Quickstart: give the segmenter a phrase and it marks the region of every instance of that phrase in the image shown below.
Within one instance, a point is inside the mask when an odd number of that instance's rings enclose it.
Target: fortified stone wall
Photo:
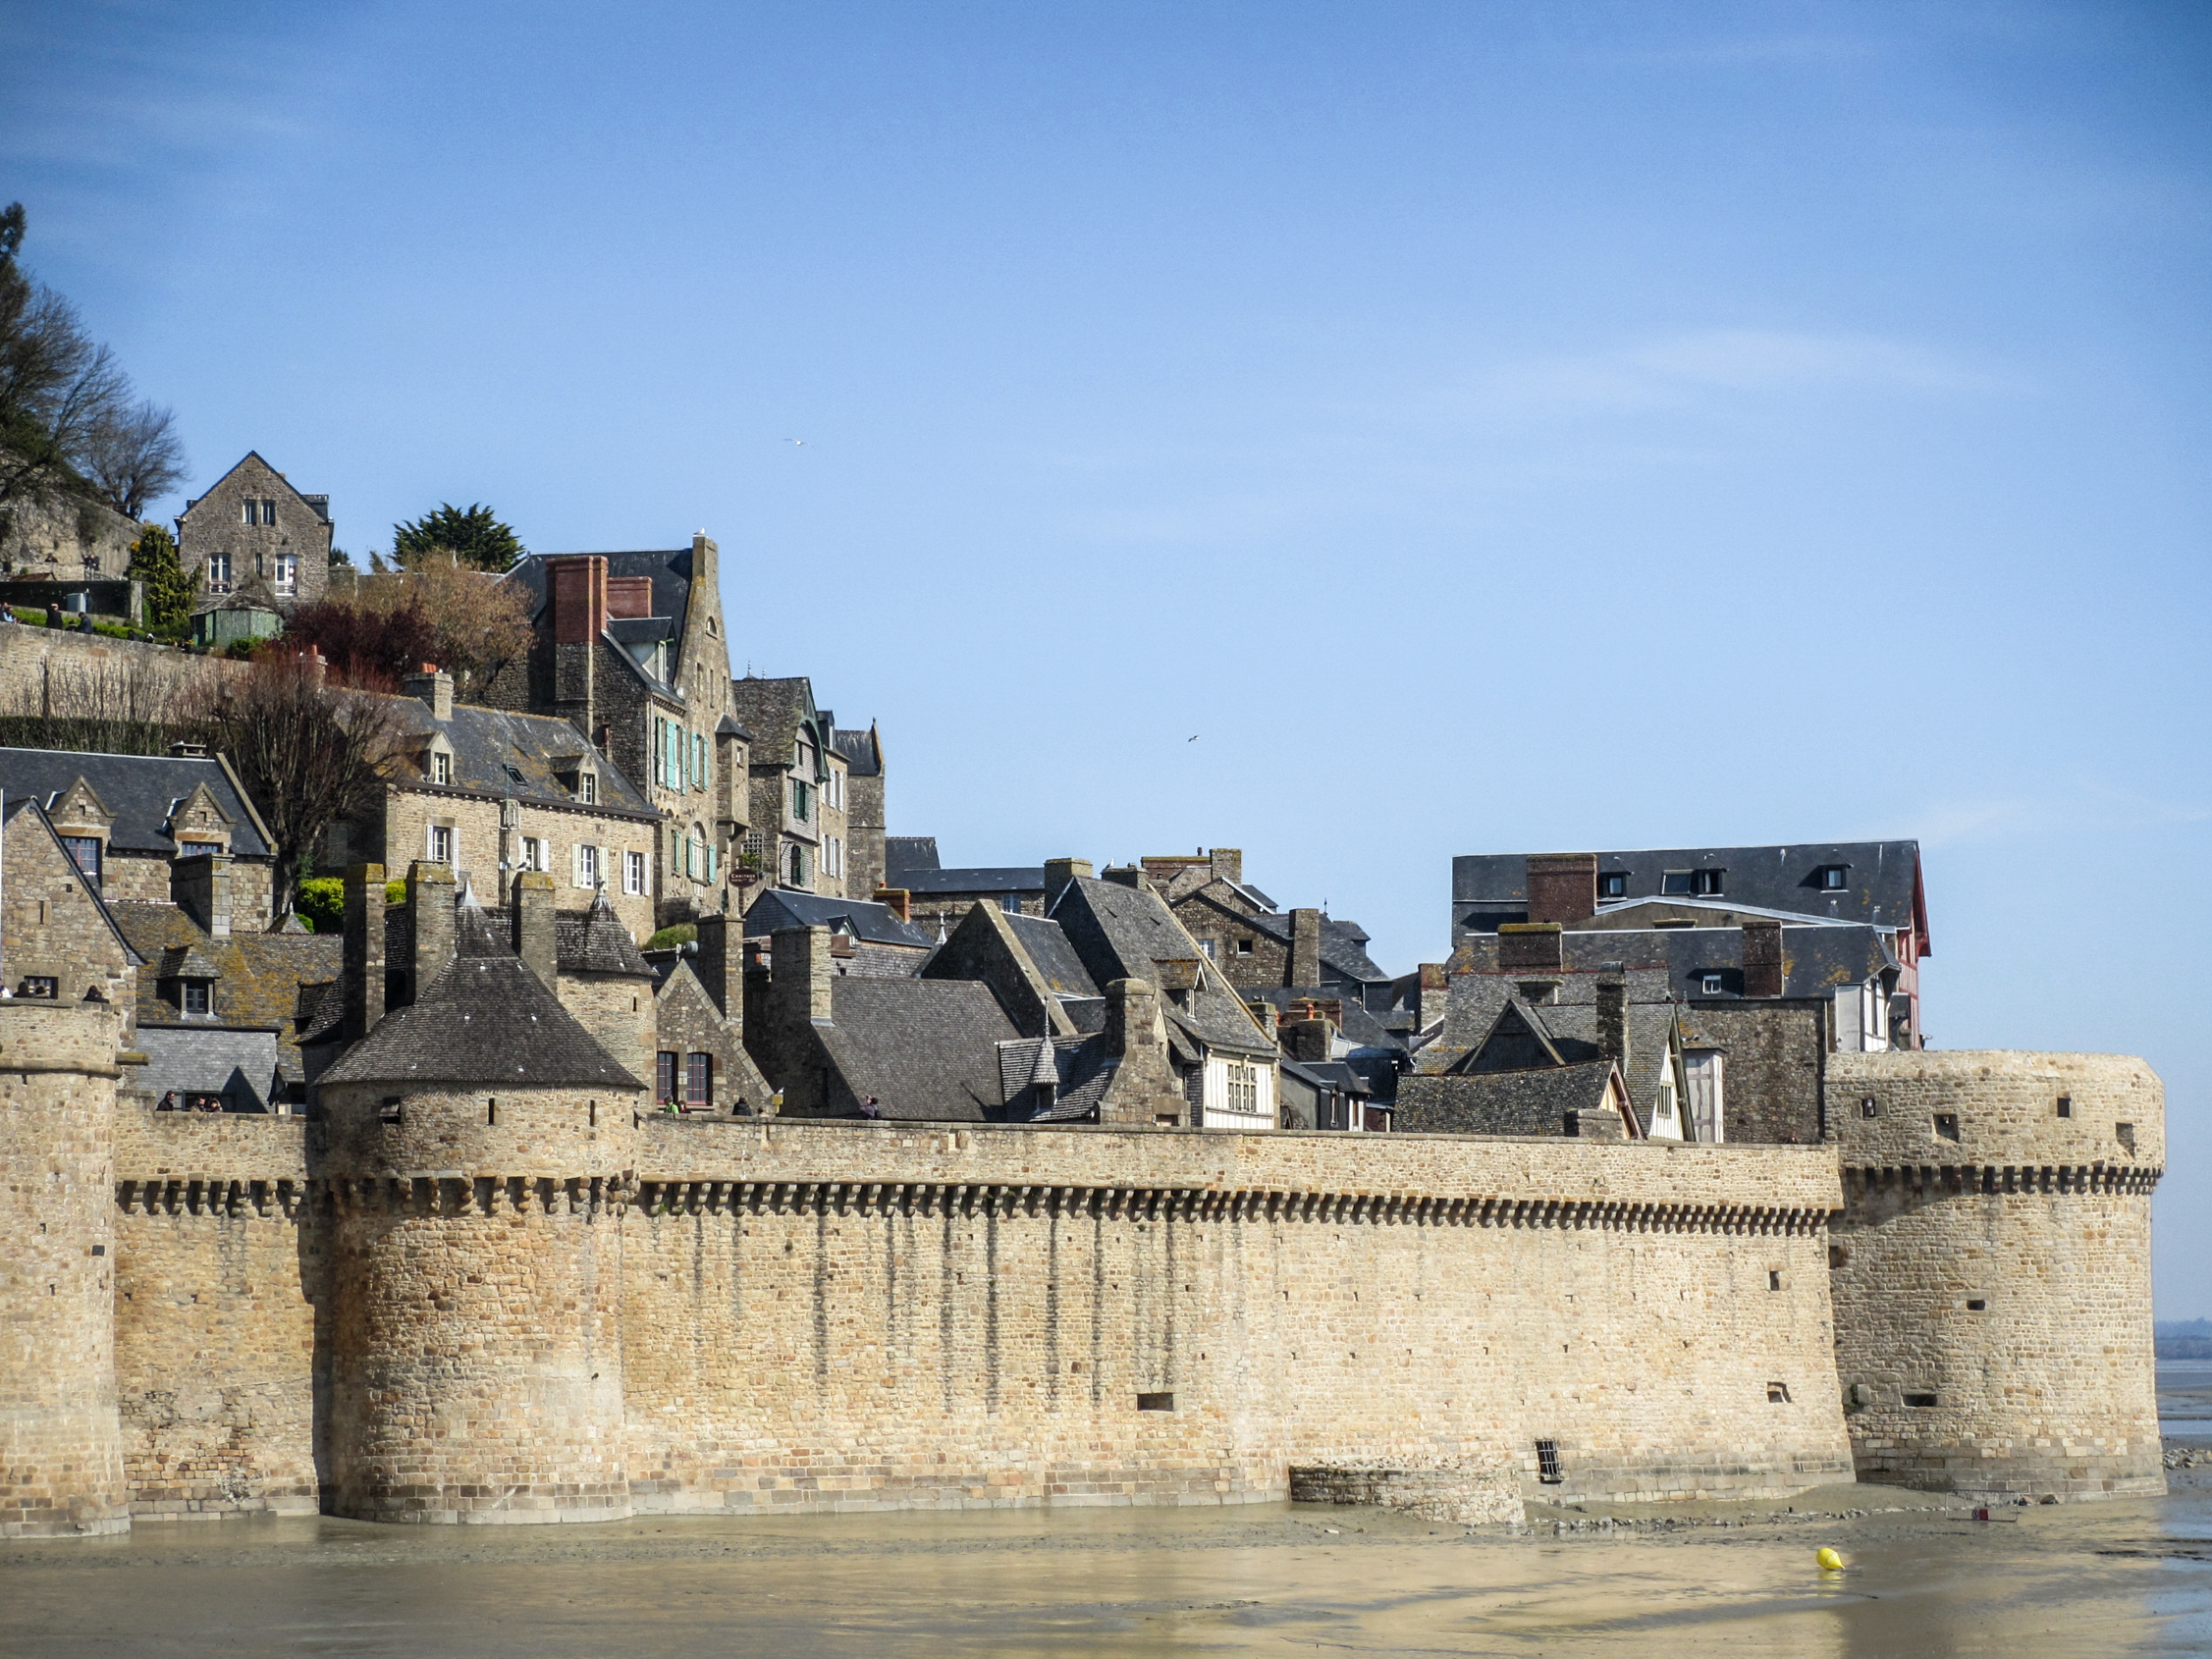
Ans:
[[[1860,1478],[1971,1495],[2088,1497],[2163,1492],[2150,1322],[2150,1200],[2164,1162],[2161,1083],[2139,1059],[2106,1055],[1906,1051],[1828,1056],[1829,1114],[1841,1157],[1846,1203],[1830,1251],[1840,1375]]]
[[[1317,1136],[648,1121],[639,1137],[640,1198],[626,1230],[625,1362],[633,1489],[640,1510],[699,1511],[1280,1499],[1291,1465],[1454,1472],[1503,1518],[1522,1492],[1647,1497],[1782,1494],[1847,1472],[1822,1268],[1833,1167],[1824,1151]],[[1560,1482],[1543,1485],[1538,1441],[1555,1448]]]

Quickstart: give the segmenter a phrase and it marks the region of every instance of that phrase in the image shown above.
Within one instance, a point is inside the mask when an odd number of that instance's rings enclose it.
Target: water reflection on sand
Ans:
[[[1929,1506],[1846,1520],[1767,1519],[1773,1505],[1670,1512],[1727,1524],[1621,1533],[1554,1531],[1475,1533],[1367,1511],[1286,1506],[637,1522],[551,1528],[399,1528],[326,1520],[148,1524],[127,1538],[0,1545],[0,1651],[17,1657],[308,1654],[503,1656],[775,1654],[782,1656],[1268,1654],[1631,1654],[1649,1659],[1739,1653],[1830,1659],[1979,1653],[2108,1655],[2212,1649],[2212,1491],[2199,1486],[2162,1500],[2032,1509],[1986,1525]],[[1796,1500],[1803,1509],[1836,1511],[1917,1500],[1862,1487],[1825,1489]],[[1812,1560],[1822,1542],[1846,1552],[1849,1572],[1823,1576]]]

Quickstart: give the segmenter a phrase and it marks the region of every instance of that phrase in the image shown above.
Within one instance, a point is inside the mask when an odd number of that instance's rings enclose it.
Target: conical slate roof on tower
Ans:
[[[497,927],[470,895],[464,893],[455,925],[457,955],[414,1003],[391,1013],[319,1078],[322,1083],[363,1082],[521,1087],[600,1086],[611,1090],[641,1090],[646,1086],[614,1059],[527,966],[513,954]]]

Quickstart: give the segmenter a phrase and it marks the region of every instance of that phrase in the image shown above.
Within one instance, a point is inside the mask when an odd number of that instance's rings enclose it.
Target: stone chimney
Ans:
[[[453,716],[454,677],[431,664],[422,664],[419,671],[405,675],[403,680],[403,691],[406,696],[418,699],[428,707],[435,722],[449,722]]]
[[[1595,1025],[1597,1044],[1602,1054],[1616,1062],[1626,1077],[1631,1060],[1626,979],[1608,974],[1599,980],[1595,988]]]
[[[875,902],[886,905],[901,923],[911,923],[911,894],[909,889],[883,886],[876,889]]]
[[[553,697],[555,709],[589,739],[596,729],[595,669],[598,643],[608,622],[608,567],[605,556],[577,555],[551,559],[545,562],[553,641]]]
[[[1743,993],[1746,997],[1778,997],[1784,993],[1784,968],[1782,923],[1771,920],[1748,920],[1743,924],[1742,958]]]
[[[359,1041],[381,1020],[385,1012],[386,963],[385,898],[387,878],[384,865],[371,863],[351,866],[345,877],[345,919],[342,949],[348,998],[345,1033],[348,1042]]]
[[[1175,1086],[1158,991],[1150,982],[1140,979],[1114,980],[1106,989],[1106,1007],[1104,1033],[1107,1057],[1116,1065],[1114,1075],[1100,1102],[1101,1125],[1169,1127],[1181,1123],[1187,1106]]]
[[[1313,908],[1302,908],[1291,911],[1291,941],[1288,986],[1300,989],[1310,989],[1321,985],[1321,911]]]
[[[1529,924],[1572,923],[1589,919],[1595,915],[1597,859],[1594,853],[1531,855],[1526,860],[1526,886]]]
[[[411,942],[407,993],[409,1002],[418,1001],[438,975],[454,958],[456,946],[455,879],[451,865],[420,859],[410,864],[406,885]]]
[[[730,932],[728,915],[704,912],[696,920],[696,953],[692,960],[693,971],[716,1006],[728,1020],[742,1020],[741,985],[739,997],[733,1002],[729,994],[732,988],[729,957]]]
[[[1445,964],[1424,963],[1418,966],[1418,981],[1414,1008],[1418,1029],[1427,1030],[1444,1016],[1448,995],[1448,976]]]
[[[1284,1022],[1280,1029],[1280,1044],[1292,1060],[1307,1064],[1325,1063],[1331,1059],[1335,1031],[1333,1024],[1324,1017],[1316,1016]]]
[[[1241,884],[1243,880],[1241,849],[1215,847],[1209,852],[1212,878]]]
[[[1498,965],[1502,971],[1557,975],[1563,973],[1563,930],[1557,922],[1532,923],[1525,924],[1501,924],[1498,931]]]
[[[830,930],[825,927],[780,929],[773,934],[771,968],[773,993],[780,1017],[790,1027],[833,1023],[833,970]]]
[[[703,528],[695,532],[691,542],[692,562],[689,580],[696,590],[712,595],[719,595],[719,578],[718,567],[719,552],[717,544]]]
[[[1280,1012],[1272,1002],[1262,999],[1248,1002],[1246,1008],[1270,1042],[1279,1042]]]
[[[1133,865],[1125,867],[1107,867],[1100,878],[1106,882],[1140,891],[1153,890],[1151,883],[1141,866]]]
[[[554,878],[546,872],[525,871],[516,875],[512,883],[510,905],[511,942],[515,954],[550,989],[557,989],[558,959]]]
[[[172,900],[211,937],[224,937],[231,936],[233,913],[231,880],[232,857],[228,853],[212,852],[195,855],[180,854],[172,859]]]
[[[1046,906],[1048,914],[1066,886],[1076,879],[1093,879],[1094,867],[1091,861],[1069,857],[1048,860],[1045,865]]]

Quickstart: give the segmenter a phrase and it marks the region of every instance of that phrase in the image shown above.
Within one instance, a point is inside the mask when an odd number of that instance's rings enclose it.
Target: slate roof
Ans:
[[[1117,979],[1138,978],[1162,986],[1162,963],[1193,963],[1197,981],[1181,1005],[1164,993],[1160,1002],[1173,1042],[1177,1030],[1210,1047],[1273,1058],[1275,1049],[1245,1010],[1240,997],[1207,959],[1162,898],[1152,890],[1079,877],[1062,889],[1052,912],[1094,981],[1103,987]]]
[[[138,1050],[148,1056],[148,1064],[135,1070],[131,1088],[150,1094],[156,1101],[169,1093],[224,1095],[229,1110],[266,1112],[271,1096],[283,1086],[277,1032],[210,1027],[155,1027],[140,1025],[135,1040]]]
[[[874,1094],[886,1118],[931,1121],[986,1121],[999,1117],[1004,1101],[998,1045],[1020,1036],[988,989],[978,982],[848,977],[833,980],[831,1025],[812,1028],[854,1104]]]
[[[638,819],[659,819],[659,814],[626,776],[565,720],[456,703],[451,721],[436,722],[427,704],[418,698],[391,696],[400,725],[418,745],[426,745],[433,730],[442,731],[455,754],[454,789],[481,796],[504,797]],[[598,780],[598,804],[583,807],[558,775],[555,758],[591,755]],[[418,776],[404,779],[411,788],[436,789]]]
[[[1401,1088],[1393,1126],[1398,1132],[1561,1137],[1569,1113],[1597,1113],[1606,1109],[1607,1084],[1614,1068],[1609,1060],[1594,1060],[1543,1070],[1425,1079]]]
[[[1724,896],[1745,906],[1879,925],[1891,929],[1916,927],[1928,954],[1924,892],[1917,840],[1598,852],[1598,873],[1625,872],[1628,899],[1661,895],[1665,871],[1724,869]],[[1464,855],[1453,860],[1453,927],[1493,931],[1499,922],[1526,919],[1526,854]],[[1839,893],[1818,886],[1822,866],[1846,865],[1848,886]]]
[[[1605,1058],[1598,1042],[1594,993],[1596,974],[1570,979],[1559,993],[1580,992],[1583,999],[1535,1005],[1513,992],[1511,979],[1495,984],[1498,994],[1485,1029],[1472,1043],[1457,1046],[1439,1044],[1424,1051],[1419,1069],[1423,1074],[1497,1075],[1478,1070],[1485,1064],[1484,1051],[1509,1022],[1508,1012],[1547,1042],[1556,1061],[1570,1066]],[[1657,988],[1656,975],[1627,975],[1629,1060],[1624,1077],[1640,1123],[1647,1130],[1666,1071],[1679,1012],[1674,1002],[1652,994]],[[1454,992],[1492,988],[1455,984]]]
[[[436,1084],[494,1087],[601,1087],[616,1091],[638,1091],[645,1086],[612,1058],[526,965],[511,954],[458,954],[418,1000],[390,1014],[320,1076],[321,1084],[374,1082],[416,1086]],[[470,950],[481,949],[491,923],[477,911],[475,920],[464,916],[456,934],[473,934]]]
[[[1562,934],[1562,960],[1571,977],[1621,965],[1637,976],[1642,989],[1632,989],[1632,999],[1733,999],[1742,997],[1742,931],[1740,927],[1610,930],[1584,924]],[[1784,997],[1827,997],[1839,987],[1859,984],[1900,968],[1886,929],[1862,924],[1800,922],[1782,926]],[[1497,971],[1495,936],[1464,937],[1449,965],[1451,974],[1496,975],[1505,982],[1534,975]],[[1719,993],[1706,992],[1702,983],[1709,972],[1723,976]]]
[[[1337,971],[1346,979],[1363,985],[1387,983],[1393,978],[1374,962],[1365,949],[1372,937],[1356,923],[1323,915],[1321,919],[1320,954],[1323,966]],[[1287,947],[1293,937],[1293,920],[1288,913],[1277,911],[1256,889],[1223,881],[1217,883],[1260,904],[1253,913],[1242,912],[1212,897],[1203,887],[1188,896],[1206,899],[1244,924],[1280,941]]]
[[[779,887],[762,893],[745,915],[743,934],[748,938],[763,937],[780,929],[822,926],[835,929],[841,921],[861,942],[928,949],[936,942],[924,930],[900,919],[886,903],[833,897]]]
[[[302,1077],[297,1044],[315,1026],[317,1014],[330,1014],[325,989],[341,974],[343,941],[340,935],[239,933],[220,938],[205,934],[183,908],[167,902],[117,900],[107,906],[121,934],[152,965],[137,978],[137,1019],[140,1027],[175,1024],[195,1028],[267,1027],[280,1033],[278,1062],[288,1080]],[[189,1020],[159,993],[164,976],[189,968],[199,978],[204,967],[214,968],[214,1015]]]
[[[817,711],[808,677],[765,678],[748,676],[731,680],[733,716],[752,733],[751,764],[788,767],[793,762],[795,734],[802,722]]]
[[[987,895],[1008,894],[1041,895],[1047,890],[1043,866],[1031,867],[975,867],[927,870],[908,868],[888,872],[886,880],[889,885],[904,888],[917,895],[972,894]]]
[[[272,853],[263,826],[225,765],[217,759],[114,755],[72,751],[0,748],[0,787],[11,802],[21,796],[34,796],[48,809],[81,776],[115,819],[108,837],[111,850],[173,857],[178,845],[165,830],[172,814],[203,783],[230,821],[233,856],[265,859]]]
[[[555,919],[557,962],[559,972],[652,977],[654,973],[602,892],[595,893],[591,906],[584,912],[557,912]]]
[[[1000,1044],[1001,1083],[1008,1105],[1015,1107],[1022,1120],[1036,1124],[1095,1121],[1103,1097],[1119,1066],[1107,1053],[1103,1039],[1092,1037],[1074,1039],[1026,1038]],[[1039,1050],[1049,1045],[1055,1093],[1051,1104],[1038,1108],[1034,1106]],[[1031,1107],[1025,1114],[1018,1111],[1025,1103]]]
[[[872,725],[867,731],[853,730],[836,730],[831,745],[846,760],[848,776],[874,776],[882,774],[882,759],[880,737]]]
[[[885,840],[887,871],[893,873],[935,871],[941,868],[936,836],[887,836]]]
[[[1402,1052],[1408,1048],[1404,1034],[1356,999],[1339,996],[1340,1019],[1339,1029],[1347,1040],[1357,1046],[1387,1048]],[[1317,988],[1263,987],[1239,989],[1239,994],[1247,1001],[1268,1001],[1281,1010],[1298,1001],[1310,999]]]
[[[1003,918],[1049,989],[1061,998],[1102,998],[1102,992],[1058,923],[1048,918],[1008,914]]]

